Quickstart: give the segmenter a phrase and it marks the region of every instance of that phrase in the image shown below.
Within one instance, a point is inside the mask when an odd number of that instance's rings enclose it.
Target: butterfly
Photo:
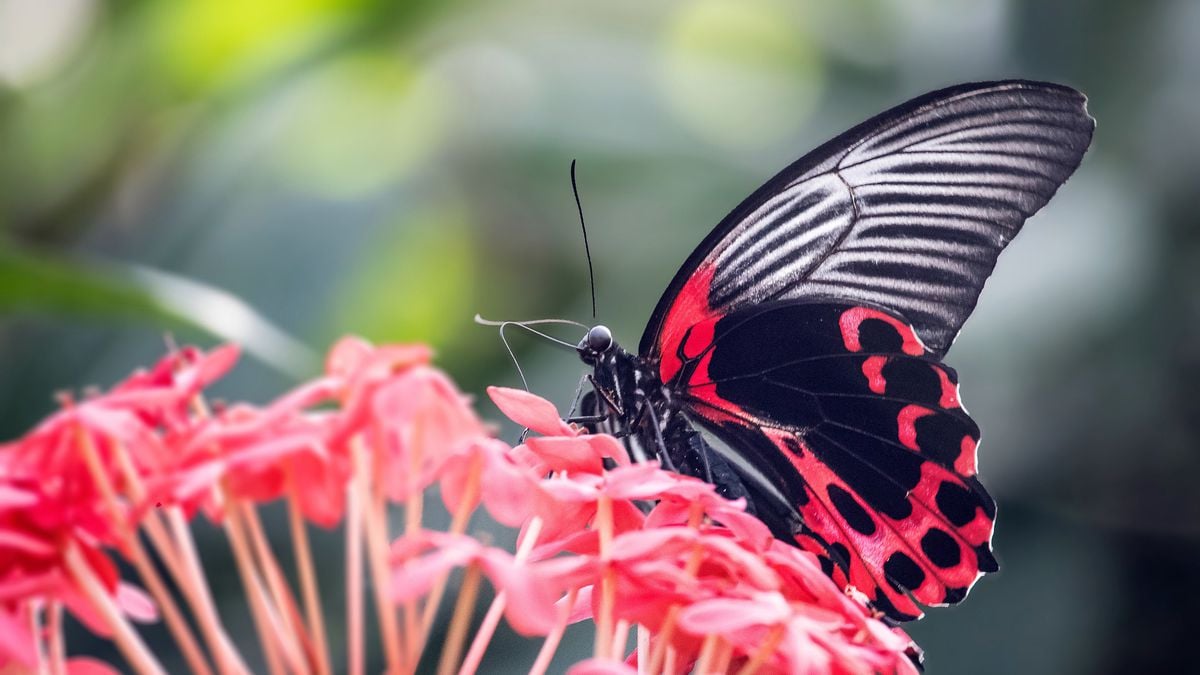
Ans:
[[[977,477],[976,453],[981,432],[960,402],[957,374],[942,360],[972,309],[1002,250],[1078,167],[1095,130],[1083,94],[1061,85],[1017,80],[957,85],[918,97],[857,125],[785,168],[727,215],[689,256],[657,303],[635,354],[621,348],[604,325],[591,327],[576,349],[591,371],[578,418],[587,428],[622,436],[635,456],[711,482],[726,497],[744,499],[777,537],[818,555],[828,575],[862,593],[877,610],[896,621],[919,618],[921,608],[959,603],[979,578],[999,568],[990,546],[997,506]]]

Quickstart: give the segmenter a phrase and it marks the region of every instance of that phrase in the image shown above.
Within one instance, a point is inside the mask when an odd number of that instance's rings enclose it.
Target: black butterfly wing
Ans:
[[[956,374],[921,344],[913,330],[896,315],[880,309],[834,301],[779,301],[740,310],[695,328],[709,336],[708,346],[685,361],[674,389],[693,418],[723,440],[736,455],[734,464],[764,512],[793,512],[804,525],[797,542],[804,547],[810,538],[875,605],[896,619],[913,619],[921,613],[908,594],[927,606],[959,602],[981,575],[998,569],[990,547],[996,505],[975,476],[979,430],[960,404]]]
[[[1079,92],[1053,84],[1011,81],[962,85],[922,96],[857,126],[788,167],[738,206],[695,250],[661,298],[642,337],[639,353],[683,402],[688,413],[720,436],[741,459],[746,479],[805,523],[797,543],[835,560],[846,578],[895,619],[919,615],[913,597],[927,605],[958,602],[980,575],[996,568],[989,542],[996,508],[974,475],[978,429],[957,403],[957,376],[940,361],[972,309],[1000,253],[1030,215],[1042,207],[1079,164],[1095,128]],[[846,321],[867,330],[847,333]]]
[[[733,210],[692,253],[662,296],[642,336],[639,351],[644,358],[662,360],[663,381],[670,380],[679,364],[676,355],[684,330],[701,320],[772,300],[833,297],[886,308],[902,315],[933,354],[944,355],[972,308],[1001,251],[1030,216],[1043,206],[1078,166],[1095,129],[1082,93],[1058,85],[1021,80],[960,85],[921,96],[860,124],[787,167]]]

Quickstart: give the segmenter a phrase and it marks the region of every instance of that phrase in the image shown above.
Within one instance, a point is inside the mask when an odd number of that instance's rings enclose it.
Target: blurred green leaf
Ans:
[[[661,71],[664,93],[677,115],[707,141],[736,148],[751,144],[765,145],[792,134],[813,110],[823,90],[823,64],[820,52],[809,38],[799,30],[792,15],[783,6],[761,0],[734,3],[713,0],[682,5],[663,37]]]
[[[279,173],[307,191],[346,200],[383,189],[407,177],[439,147],[445,135],[448,104],[445,86],[436,76],[399,56],[369,53],[351,55],[314,70],[285,92],[278,107],[289,112],[271,133],[278,134],[275,159]]]
[[[462,206],[449,204],[403,216],[393,225],[385,228],[383,238],[367,246],[360,266],[337,295],[343,299],[332,325],[379,341],[418,340],[443,347],[455,341],[463,326],[469,326],[476,309],[474,295],[477,264],[468,218]]]
[[[251,355],[287,374],[299,377],[309,374],[317,368],[319,361],[308,348],[275,326],[242,301],[229,293],[198,282],[145,267],[64,261],[0,244],[0,313],[25,312],[56,313],[143,322],[165,329],[196,329],[220,339],[237,342]]]
[[[322,37],[349,19],[350,13],[360,2],[340,0],[257,0],[253,2],[234,0],[210,0],[205,2],[168,2],[160,5],[152,23],[165,65],[181,84],[200,90],[220,86],[249,73],[267,71],[273,65],[286,62],[304,52]]]

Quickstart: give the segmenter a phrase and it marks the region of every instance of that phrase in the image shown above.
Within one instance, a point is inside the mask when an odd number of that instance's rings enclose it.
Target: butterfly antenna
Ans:
[[[519,327],[550,342],[574,351],[577,344],[565,341],[533,328],[530,326],[542,324],[558,324],[575,326],[587,331],[589,327],[576,321],[561,319],[544,319],[524,321],[515,321],[507,320],[503,321],[489,320],[476,313],[474,320],[476,324],[487,326],[503,328],[510,325]]]
[[[507,323],[502,323],[499,327],[499,336],[505,348],[513,362],[515,367],[522,382],[523,387],[526,391],[530,391],[527,380],[516,356],[504,333]]]
[[[588,327],[581,323],[564,319],[544,319],[528,321],[497,321],[487,319],[478,314],[474,318],[475,323],[486,326],[498,327],[500,337],[517,370],[525,389],[529,389],[525,376],[517,358],[503,331],[510,326],[515,326],[540,337],[552,343],[574,351],[577,346],[569,342],[559,339],[532,327],[533,325],[548,324],[558,324],[575,326],[587,331]]]
[[[590,288],[591,292],[592,316],[594,320],[597,314],[596,309],[596,297],[595,290],[594,275],[587,234],[576,178],[576,160],[573,158],[570,166],[570,173],[572,188],[578,211],[583,236],[588,267]]]

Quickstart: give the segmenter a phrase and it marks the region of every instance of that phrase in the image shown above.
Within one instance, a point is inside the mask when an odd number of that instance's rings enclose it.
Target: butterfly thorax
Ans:
[[[746,498],[748,511],[756,513],[756,505],[765,505],[764,500],[756,497],[731,465],[716,453],[685,414],[682,400],[661,379],[657,362],[626,351],[613,342],[605,327],[601,326],[591,330],[578,347],[581,359],[594,369],[589,379],[593,389],[583,397],[580,407],[589,431],[608,433],[620,438],[635,461],[657,460],[667,469],[704,480],[714,485],[718,493],[729,499]],[[795,530],[795,522],[789,513],[770,513],[760,510],[758,514],[778,534],[785,537]]]
[[[593,389],[584,399],[583,412],[595,421],[588,425],[595,430],[611,433],[626,440],[635,458],[642,460],[657,458],[663,446],[663,440],[683,420],[672,400],[671,392],[662,382],[653,364],[625,350],[613,341],[607,328],[597,325],[580,343],[578,349],[581,359],[594,370],[589,379]]]

